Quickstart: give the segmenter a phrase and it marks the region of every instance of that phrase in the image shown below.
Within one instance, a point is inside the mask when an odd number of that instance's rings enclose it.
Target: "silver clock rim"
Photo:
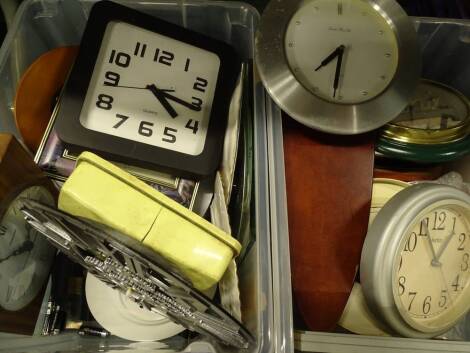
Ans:
[[[270,95],[279,106],[294,119],[307,126],[325,132],[343,135],[360,134],[379,128],[392,120],[404,109],[418,84],[421,71],[421,65],[416,32],[411,20],[397,3],[393,0],[360,0],[367,2],[372,6],[378,7],[378,11],[392,27],[397,39],[399,56],[399,60],[395,76],[386,89],[375,98],[359,104],[335,104],[322,99],[314,95],[298,81],[290,70],[284,50],[284,38],[287,27],[292,17],[302,6],[305,0],[272,0],[266,8],[261,19],[260,26],[256,36],[255,57],[258,67],[258,71],[265,86]]]
[[[394,263],[396,256],[402,247],[404,239],[401,235],[406,231],[420,213],[430,205],[445,200],[453,200],[470,204],[470,196],[462,191],[449,186],[430,183],[423,183],[410,186],[397,194],[379,211],[367,234],[363,247],[360,265],[361,272],[360,277],[361,283],[368,306],[381,321],[387,324],[391,330],[406,337],[419,338],[429,338],[447,332],[456,322],[433,332],[422,332],[412,327],[405,321],[395,303],[392,284]],[[458,322],[459,317],[455,317]]]

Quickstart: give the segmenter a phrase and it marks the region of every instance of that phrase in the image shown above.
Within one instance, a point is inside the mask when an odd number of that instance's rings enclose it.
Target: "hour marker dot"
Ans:
[[[380,30],[378,33],[381,35],[385,34],[384,33],[384,31]]]
[[[294,43],[292,42],[291,41],[288,45],[290,48],[294,47]]]
[[[367,91],[363,91],[361,92],[363,96],[367,96],[368,94],[368,92]]]
[[[386,53],[385,55],[388,59],[389,57],[390,59],[391,55],[390,53]]]
[[[313,8],[318,11],[320,9],[318,8],[320,7],[316,6]]]
[[[301,21],[296,21],[296,25],[300,25],[301,23]]]
[[[386,76],[382,75],[381,78],[383,80],[387,79],[386,78]]]

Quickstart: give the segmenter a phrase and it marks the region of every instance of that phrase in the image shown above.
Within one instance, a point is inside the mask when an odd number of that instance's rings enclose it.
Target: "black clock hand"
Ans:
[[[184,106],[192,110],[197,111],[201,111],[201,107],[199,106],[194,105],[183,100],[166,92],[163,92],[163,96],[169,100],[171,100]]]
[[[315,70],[316,71],[327,65],[344,51],[344,45],[341,45],[335,49],[329,56],[324,59],[321,63]]]
[[[10,254],[6,257],[2,259],[0,259],[0,263],[1,263],[9,259],[9,258],[23,254],[25,252],[31,251],[34,247],[34,243],[32,241],[28,240],[24,241],[21,246],[15,250]]]
[[[336,96],[336,92],[338,88],[340,75],[341,71],[342,61],[345,47],[343,46],[339,46],[340,50],[338,58],[337,63],[334,81],[333,87],[334,91],[333,96],[334,98]]]
[[[148,86],[146,87],[128,86],[122,85],[106,85],[109,86],[122,88],[135,89],[149,90]],[[158,89],[162,92],[173,92],[176,90],[172,89]]]
[[[147,89],[148,89],[152,92],[162,105],[171,117],[174,118],[178,116],[178,114],[165,97],[163,92],[157,88],[154,84],[150,85],[147,85]]]

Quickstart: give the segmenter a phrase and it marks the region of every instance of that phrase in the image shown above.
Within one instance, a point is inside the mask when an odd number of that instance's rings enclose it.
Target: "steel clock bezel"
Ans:
[[[417,40],[417,34],[411,21],[399,5],[393,0],[360,0],[368,3],[375,8],[390,25],[397,39],[399,57],[397,69],[394,77],[386,89],[376,97],[359,104],[338,104],[329,102],[312,93],[300,83],[292,72],[286,58],[284,41],[285,33],[292,17],[302,6],[305,0],[276,0],[269,3],[264,12],[256,39],[256,59],[262,80],[270,95],[279,106],[294,119],[307,126],[324,132],[344,135],[364,133],[379,128],[397,116],[406,106],[418,83],[421,70],[421,66]]]
[[[93,151],[103,156],[119,162],[131,162],[135,165],[150,168],[157,166],[161,170],[180,176],[199,179],[212,174],[218,167],[221,157],[231,97],[241,70],[241,63],[236,52],[230,45],[121,5],[108,1],[101,1],[94,5],[91,11],[76,60],[63,90],[56,112],[57,116],[55,127],[60,139],[74,152]],[[194,156],[99,132],[85,128],[80,122],[79,118],[84,102],[108,23],[119,21],[151,31],[218,55],[220,65],[203,153]]]
[[[436,330],[429,329],[425,332],[410,325],[400,312],[395,301],[393,282],[397,260],[405,244],[409,229],[415,225],[418,218],[438,205],[452,208],[452,204],[466,209],[465,218],[470,225],[470,196],[462,191],[449,186],[430,183],[423,183],[410,186],[396,194],[381,210],[370,227],[365,240],[361,257],[361,283],[367,303],[372,312],[393,331],[406,337],[421,338],[430,338],[446,332],[470,309],[470,300],[468,301],[467,308],[461,315],[456,317],[454,322]],[[469,292],[470,287],[466,287]]]

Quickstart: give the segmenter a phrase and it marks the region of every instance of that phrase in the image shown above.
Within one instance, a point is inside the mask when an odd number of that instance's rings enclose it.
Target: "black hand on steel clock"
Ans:
[[[339,48],[339,54],[337,62],[336,70],[335,75],[333,87],[334,91],[333,96],[334,99],[336,97],[336,93],[339,85],[339,80],[341,72],[342,61],[345,47],[342,44]]]
[[[157,99],[162,105],[171,117],[174,118],[178,116],[178,114],[175,110],[167,100],[164,95],[164,92],[160,90],[153,84],[151,85],[147,85],[147,89],[148,89],[154,94]]]
[[[323,67],[327,65],[337,57],[343,53],[345,48],[344,45],[341,45],[335,49],[329,56],[324,59],[321,63],[315,70],[316,71],[320,70]]]

